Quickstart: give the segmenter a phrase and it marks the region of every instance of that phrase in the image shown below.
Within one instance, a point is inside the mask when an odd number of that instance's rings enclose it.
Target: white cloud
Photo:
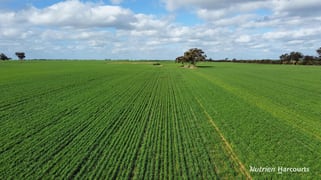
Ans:
[[[35,25],[42,25],[61,26],[84,27],[107,27],[126,28],[130,28],[130,22],[135,20],[133,17],[134,14],[128,9],[125,9],[118,6],[112,6],[96,4],[87,2],[87,3],[80,2],[79,0],[70,0],[66,1],[63,1],[43,9],[38,9],[34,7],[15,15],[25,17],[28,22]]]
[[[314,16],[318,14],[320,15],[321,13],[320,8],[321,10],[321,5],[320,0],[289,0],[285,1],[279,0],[273,0],[273,10],[278,14],[288,15],[295,16],[307,16],[314,15]]]
[[[321,33],[321,27],[319,27],[317,28],[305,29],[305,28],[297,30],[296,30],[276,31],[264,33],[263,36],[264,39],[269,40],[292,40],[304,38],[304,39],[308,39],[313,38],[311,39],[318,37]]]
[[[199,9],[198,11],[197,9],[197,14],[200,18],[208,20],[213,19],[211,20],[215,20],[223,17],[227,15],[228,13],[228,11],[224,10],[224,9],[212,11],[213,10],[203,9]]]
[[[12,23],[13,19],[14,21],[16,17],[15,18],[15,13],[13,12],[1,12],[0,15],[0,22],[1,22],[0,26],[4,26],[9,24]]]
[[[223,0],[162,0],[168,10],[172,11],[183,8],[184,9],[191,9],[197,10],[200,15],[205,16],[204,12],[210,13],[209,16],[212,15],[216,16],[229,13],[242,12],[250,11],[262,8],[269,9],[275,13],[279,15],[299,15],[301,16],[321,14],[321,5],[320,0],[231,0],[227,1]],[[199,11],[204,9],[206,11]],[[210,12],[214,10],[214,12]]]
[[[98,3],[78,0],[68,0],[43,8],[29,7],[28,9],[13,11],[3,11],[0,15],[0,49],[6,51],[27,51],[27,58],[99,58],[166,59],[172,59],[180,55],[187,49],[194,47],[202,48],[208,56],[215,59],[222,58],[278,58],[279,54],[283,53],[290,49],[312,54],[314,53],[314,49],[320,46],[321,22],[321,16],[313,7],[319,7],[316,1],[310,0],[306,3],[296,0],[289,1],[265,0],[255,1],[245,0],[226,1],[220,0],[163,0],[169,10],[180,10],[161,15],[137,13],[133,10],[113,5],[105,5],[102,0]],[[174,16],[182,11],[187,11],[201,20],[198,24],[185,24],[177,21]],[[112,4],[118,4],[122,1],[113,1]],[[308,9],[309,13],[300,12]],[[315,12],[315,17],[311,15]]]
[[[235,41],[241,43],[247,43],[251,41],[252,40],[250,36],[248,35],[242,35],[235,40]]]
[[[191,9],[189,8],[213,9],[221,9],[228,8],[234,6],[242,5],[243,4],[242,8],[249,9],[256,8],[257,4],[261,4],[265,2],[268,2],[268,0],[231,0],[227,1],[223,0],[163,0],[163,2],[168,10],[172,11],[177,9],[184,8]]]
[[[240,26],[247,23],[256,17],[255,15],[249,14],[243,14],[241,15],[234,16],[232,17],[222,18],[218,20],[215,20],[210,23],[212,23],[216,25],[223,26]]]
[[[136,21],[131,22],[130,25],[134,27],[136,29],[146,29],[144,30],[153,29],[158,29],[166,27],[169,23],[169,19],[159,19],[156,17],[152,15],[139,14],[135,14],[134,16],[136,20]]]

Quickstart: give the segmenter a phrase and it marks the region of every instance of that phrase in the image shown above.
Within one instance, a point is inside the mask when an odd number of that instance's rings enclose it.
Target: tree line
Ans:
[[[303,53],[297,52],[293,52],[295,51],[288,53],[282,54],[280,57],[280,63],[283,64],[293,64],[298,65],[296,64],[309,65],[321,65],[321,46],[320,48],[316,50],[318,57],[314,56],[306,55],[301,54]]]
[[[321,46],[320,48],[316,50],[316,52],[318,55],[319,56],[304,55],[300,52],[293,51],[293,52],[282,54],[279,58],[281,59],[277,60],[264,59],[262,60],[239,60],[235,59],[229,60],[227,58],[223,60],[215,60],[209,59],[206,61],[215,62],[226,62],[245,63],[251,63],[270,64],[285,64],[304,65],[321,65]]]
[[[25,53],[23,52],[16,52],[15,55],[20,59],[18,60],[23,60],[25,57]],[[4,61],[9,60],[11,60],[11,58],[10,58],[3,53],[0,53],[0,60]]]

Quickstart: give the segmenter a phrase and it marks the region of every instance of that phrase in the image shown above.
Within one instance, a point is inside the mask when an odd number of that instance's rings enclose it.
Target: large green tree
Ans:
[[[207,57],[202,49],[194,48],[192,48],[185,52],[184,51],[184,55],[176,58],[176,62],[184,64],[185,63],[189,63],[191,65],[195,66],[197,62],[201,61],[205,61]]]
[[[290,55],[290,57],[294,64],[297,64],[301,57],[302,58],[303,58],[303,54],[299,52],[291,52]]]
[[[291,52],[290,54],[285,53],[287,54],[283,54],[280,56],[281,62],[281,63],[285,64],[294,63],[292,64],[297,64],[300,59],[303,58],[303,54],[299,52],[293,52],[295,51]]]

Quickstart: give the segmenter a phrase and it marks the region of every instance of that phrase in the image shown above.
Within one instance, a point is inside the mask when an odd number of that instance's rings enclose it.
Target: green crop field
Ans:
[[[176,179],[180,178],[201,179],[258,179],[265,178],[284,179],[307,178],[321,179],[321,67],[313,66],[271,65],[224,63],[199,63],[200,68],[194,69],[179,68],[174,62],[162,62],[160,67],[147,62],[97,61],[23,61],[0,62],[0,179],[89,179]]]

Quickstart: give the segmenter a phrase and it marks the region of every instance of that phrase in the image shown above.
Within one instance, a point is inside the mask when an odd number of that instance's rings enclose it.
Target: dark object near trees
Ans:
[[[320,60],[321,58],[321,46],[320,48],[315,51],[318,53]]]
[[[23,52],[17,52],[15,53],[17,57],[21,60],[23,60],[25,57],[25,53]]]
[[[180,63],[184,64],[186,61],[184,58],[184,56],[180,56],[176,58],[175,61],[176,63]]]
[[[305,65],[314,65],[316,60],[317,60],[314,56],[310,56],[306,55],[308,56],[304,56],[302,64]]]
[[[280,56],[281,64],[288,64],[289,63],[291,58],[290,58],[289,54],[285,53],[287,54],[283,54]]]
[[[0,54],[0,60],[10,60],[10,58],[8,58],[5,54],[1,53]]]

